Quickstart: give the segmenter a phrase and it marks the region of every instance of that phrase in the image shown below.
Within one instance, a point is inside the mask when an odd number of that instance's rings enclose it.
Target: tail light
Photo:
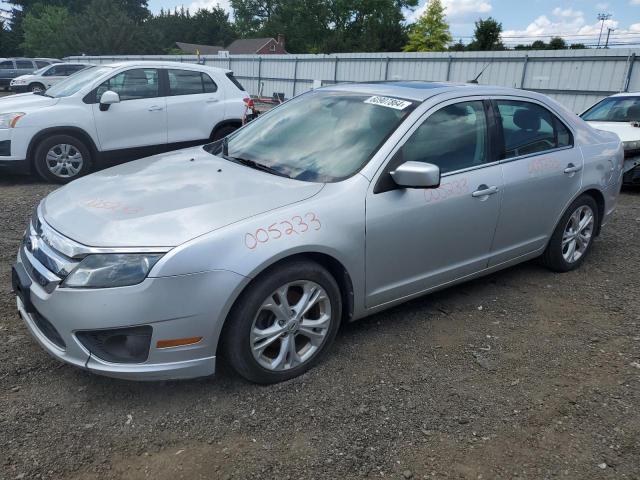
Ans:
[[[243,99],[243,100],[247,107],[253,109],[255,106],[253,99],[252,99],[248,97],[246,98]]]

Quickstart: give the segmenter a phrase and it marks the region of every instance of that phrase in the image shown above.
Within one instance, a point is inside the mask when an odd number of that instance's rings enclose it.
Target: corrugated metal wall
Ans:
[[[622,91],[640,91],[640,49],[530,51],[439,53],[374,53],[319,55],[267,55],[259,56],[241,55],[229,57],[207,56],[201,58],[208,65],[231,69],[251,94],[270,96],[275,92],[282,92],[289,98],[312,88],[314,80],[326,84],[338,82],[393,80],[420,80],[466,82],[474,78],[485,69],[478,83],[529,89],[550,95],[576,112],[580,112],[601,98]],[[108,63],[124,60],[163,60],[196,63],[196,56],[135,56],[69,57],[68,60],[81,60],[96,63]]]

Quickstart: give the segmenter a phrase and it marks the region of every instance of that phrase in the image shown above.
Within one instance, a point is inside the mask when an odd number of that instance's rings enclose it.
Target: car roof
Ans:
[[[640,92],[621,92],[623,93],[619,93],[612,95],[610,96],[612,97],[640,97]]]
[[[374,95],[397,97],[421,102],[440,94],[457,90],[466,95],[511,95],[537,97],[534,93],[512,88],[489,86],[468,83],[413,81],[382,81],[383,82],[348,83],[332,85],[322,88],[326,90],[353,92]]]
[[[139,61],[124,61],[107,64],[103,64],[103,65],[116,68],[127,67],[165,67],[186,68],[213,70],[221,72],[230,72],[231,70],[211,66],[192,63],[154,60],[143,60]]]

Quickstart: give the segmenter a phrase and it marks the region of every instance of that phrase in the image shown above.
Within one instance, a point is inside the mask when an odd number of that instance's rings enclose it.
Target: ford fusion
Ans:
[[[552,100],[539,94],[510,89],[423,82],[393,82],[334,86],[310,91],[276,108],[222,140],[207,145],[146,158],[83,177],[51,193],[39,204],[27,229],[12,274],[18,309],[33,337],[55,358],[95,373],[135,380],[191,378],[213,374],[219,355],[250,382],[273,383],[300,375],[318,362],[328,350],[340,325],[424,294],[538,257],[553,271],[564,272],[579,267],[614,210],[622,181],[623,145],[615,134],[596,130]]]

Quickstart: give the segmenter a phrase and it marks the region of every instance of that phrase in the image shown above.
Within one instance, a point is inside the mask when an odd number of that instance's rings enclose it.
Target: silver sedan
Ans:
[[[135,380],[189,378],[214,374],[217,356],[223,355],[239,374],[254,382],[272,383],[298,376],[317,363],[328,350],[341,323],[356,320],[409,299],[538,257],[553,271],[564,272],[579,267],[614,210],[622,179],[623,149],[617,135],[596,130],[546,96],[512,89],[419,82],[395,82],[336,86],[311,91],[281,105],[220,142],[136,161],[82,178],[50,194],[41,202],[28,228],[12,274],[19,312],[36,340],[56,358],[96,373]]]

